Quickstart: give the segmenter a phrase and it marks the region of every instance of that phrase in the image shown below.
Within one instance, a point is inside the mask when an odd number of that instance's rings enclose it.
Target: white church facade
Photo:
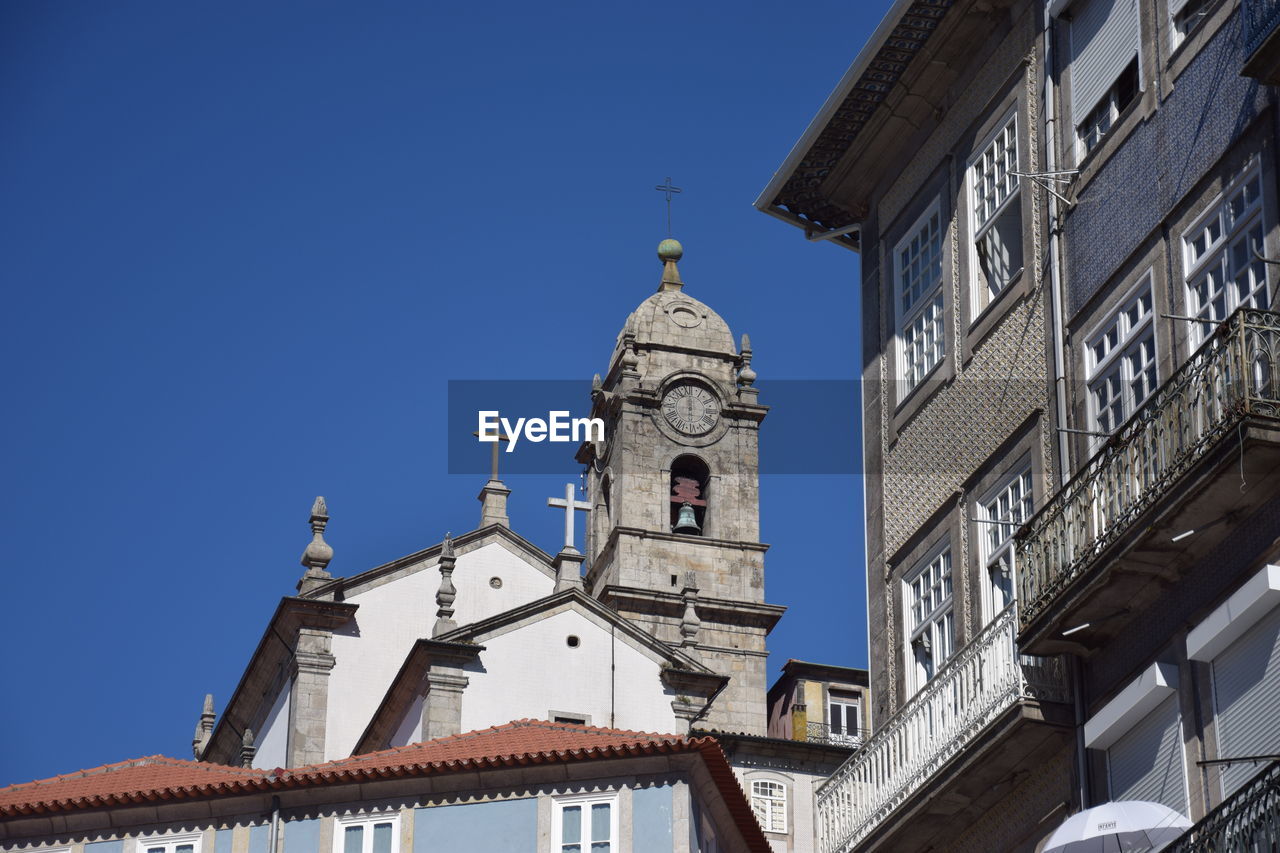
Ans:
[[[759,540],[758,436],[768,409],[759,403],[748,339],[739,348],[721,316],[685,293],[677,265],[683,249],[670,239],[660,245],[661,285],[626,320],[606,372],[592,383],[592,413],[607,429],[577,449],[586,487],[549,502],[566,513],[564,547],[549,555],[512,530],[498,469],[480,491],[480,527],[349,577],[331,576],[325,500],[316,499],[298,593],[281,600],[231,697],[219,712],[208,697],[193,739],[194,762],[132,764],[93,774],[107,803],[143,767],[161,766],[180,781],[203,768],[251,799],[229,806],[225,790],[193,795],[209,801],[182,825],[198,844],[137,841],[148,833],[173,834],[159,808],[134,813],[106,803],[79,835],[73,822],[31,818],[59,800],[58,779],[0,790],[0,850],[69,850],[78,853],[199,853],[315,849],[389,853],[412,850],[607,852],[612,851],[811,850],[813,788],[847,757],[853,744],[769,737],[765,638],[786,609],[765,601],[764,545]],[[456,838],[432,847],[411,834],[414,826],[436,825],[434,808],[532,798],[515,843]],[[522,797],[518,780],[475,775],[425,783],[421,769],[445,743],[464,761],[527,763]],[[359,789],[334,792],[348,770],[373,766],[410,779],[374,803]],[[574,770],[594,779],[566,779],[541,744],[547,737],[572,749],[617,748]],[[320,779],[281,818],[276,790],[290,779]],[[658,807],[640,823],[657,845],[634,842],[638,801]],[[596,839],[581,834],[594,803],[607,805]],[[280,821],[323,820],[291,842]],[[168,798],[165,785],[134,791],[148,800]],[[575,517],[586,522],[582,552],[575,541]],[[437,783],[450,791],[443,799],[430,796]],[[563,811],[577,797],[590,809]],[[342,806],[314,808],[325,797]],[[705,733],[733,738],[720,745]]]

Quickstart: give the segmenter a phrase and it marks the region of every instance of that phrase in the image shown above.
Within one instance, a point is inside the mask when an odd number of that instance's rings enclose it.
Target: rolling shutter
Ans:
[[[1112,801],[1136,800],[1162,803],[1183,815],[1187,814],[1187,801],[1181,730],[1176,693],[1167,698],[1115,742],[1107,751]]]
[[[1070,6],[1071,65],[1070,70],[1072,114],[1073,127],[1078,127],[1091,110],[1099,103],[1136,54],[1139,46],[1139,27],[1136,0],[1083,0]]]
[[[1182,9],[1189,0],[1169,0],[1169,18],[1171,22]]]
[[[1277,720],[1280,703],[1280,609],[1275,609],[1212,661],[1214,683],[1219,756],[1224,758],[1280,753],[1280,724]],[[1266,764],[1243,763],[1230,765],[1223,772],[1223,797],[1230,796]]]

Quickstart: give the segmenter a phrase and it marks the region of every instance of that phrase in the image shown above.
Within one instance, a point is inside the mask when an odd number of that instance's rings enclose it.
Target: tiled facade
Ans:
[[[1074,811],[1125,796],[1159,798],[1194,821],[1230,800],[1247,771],[1221,769],[1231,744],[1280,753],[1280,737],[1231,703],[1232,689],[1280,702],[1269,668],[1244,680],[1240,660],[1260,667],[1270,602],[1266,567],[1280,562],[1280,505],[1273,473],[1280,460],[1280,319],[1276,315],[1276,257],[1280,256],[1276,90],[1246,75],[1240,2],[1057,0],[1048,4],[959,2],[947,8],[857,130],[840,136],[843,152],[829,169],[834,124],[814,123],[756,206],[809,232],[859,250],[861,266],[870,654],[877,723],[864,755],[855,754],[819,793],[821,850],[873,850],[966,849],[1031,851]],[[932,688],[987,653],[988,626],[1002,604],[1024,677],[1034,668],[1060,676],[1053,694],[1025,692],[1009,706],[1024,722],[977,714],[959,737],[949,722],[965,712]],[[1012,121],[1017,127],[1021,245],[975,243],[979,222],[967,180],[992,133]],[[943,323],[909,327],[915,291],[905,292],[903,243],[932,208],[944,224],[937,265]],[[1083,121],[1071,101],[1095,70],[1075,58],[1102,43],[1069,31],[1105,20],[1111,34],[1133,27],[1138,39],[1113,43],[1115,75]],[[944,354],[915,387],[903,351],[925,328],[942,336]],[[885,45],[867,44],[831,101],[855,104]],[[1162,787],[1139,770],[1158,731],[1161,761],[1176,762],[1180,787]],[[1192,651],[1194,639],[1218,624],[1237,644],[1212,662]],[[989,297],[993,258],[1022,257],[1022,273]],[[1242,614],[1226,604],[1250,590],[1256,599]],[[1259,310],[1226,318],[1238,301]],[[909,18],[910,4],[898,3],[888,15]],[[1148,688],[1153,665],[1168,678]],[[800,175],[811,176],[805,194],[794,191]],[[1280,644],[1265,667],[1280,667]]]

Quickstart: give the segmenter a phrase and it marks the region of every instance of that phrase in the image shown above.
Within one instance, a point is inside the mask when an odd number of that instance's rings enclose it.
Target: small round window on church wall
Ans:
[[[503,580],[499,577],[495,576],[490,578],[489,585],[494,589],[500,589],[503,585]]]
[[[574,635],[569,635],[566,640],[567,645],[571,648],[577,648],[580,644],[580,640],[578,636]]]

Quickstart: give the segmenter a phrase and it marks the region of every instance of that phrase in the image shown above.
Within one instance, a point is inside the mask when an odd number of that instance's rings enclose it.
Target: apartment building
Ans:
[[[837,243],[859,253],[873,733],[818,792],[819,850],[1035,850],[1069,814],[1113,800],[1156,800],[1198,823],[1178,845],[1188,850],[1280,828],[1273,764],[1280,738],[1273,711],[1280,698],[1280,317],[1274,312],[1277,259],[1276,83],[1278,3],[1246,0],[1054,0],[1048,3],[930,0],[895,3],[757,202],[758,208],[803,229],[809,241]]]

